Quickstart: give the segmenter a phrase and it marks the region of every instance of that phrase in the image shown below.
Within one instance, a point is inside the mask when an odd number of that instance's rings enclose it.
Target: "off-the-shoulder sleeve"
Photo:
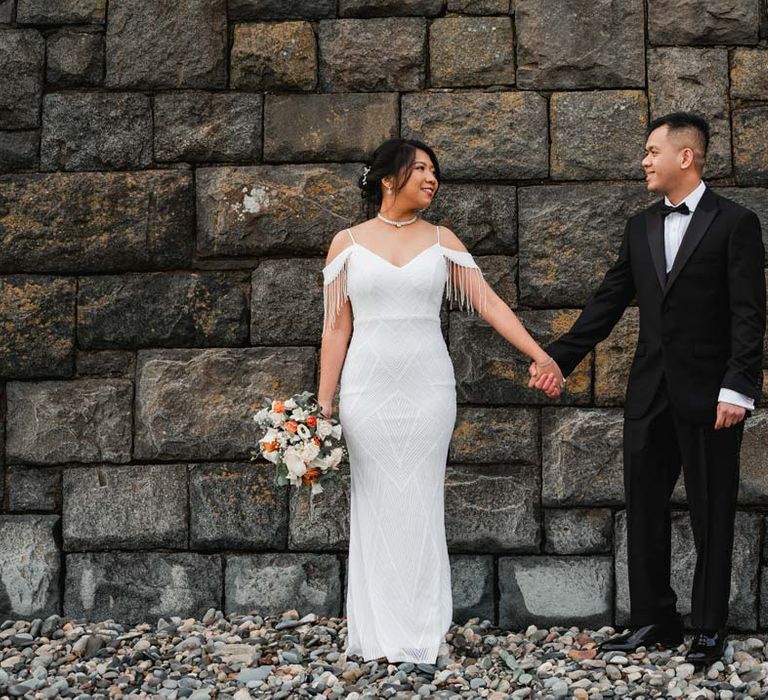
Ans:
[[[323,333],[334,327],[339,310],[348,299],[347,279],[348,261],[353,246],[348,246],[333,259],[328,264],[323,270],[324,319],[323,326]]]
[[[470,253],[465,251],[457,251],[440,245],[446,264],[446,296],[452,309],[454,302],[458,302],[459,308],[473,313],[477,311],[484,313],[487,303],[487,287],[482,272]],[[476,302],[480,309],[474,308]]]

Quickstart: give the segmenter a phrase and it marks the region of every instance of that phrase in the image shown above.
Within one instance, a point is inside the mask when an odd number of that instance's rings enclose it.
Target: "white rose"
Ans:
[[[301,422],[305,421],[308,416],[309,416],[309,412],[304,410],[300,408],[296,408],[291,415],[291,419]]]
[[[296,402],[292,397],[284,402],[284,408],[288,410],[291,410],[297,407],[297,403]]]
[[[323,440],[332,433],[333,427],[330,422],[320,418],[318,418],[316,429],[317,434],[319,439]]]
[[[337,424],[332,427],[331,436],[335,439],[337,440],[341,438],[342,432],[342,426],[339,424]]]
[[[340,447],[331,450],[329,457],[329,465],[333,468],[337,467],[341,460],[343,456],[343,449]]]
[[[299,452],[295,447],[291,446],[286,449],[283,458],[289,473],[295,477],[300,477],[304,475],[306,471],[306,465]]]
[[[257,412],[254,416],[254,421],[260,424],[265,423],[270,420],[270,412],[268,408],[263,408]]]
[[[273,451],[271,452],[263,452],[262,455],[266,460],[274,464],[278,463],[280,459],[280,453],[277,451]]]
[[[269,416],[271,420],[274,427],[280,427],[284,424],[285,420],[285,414],[281,412],[280,413],[276,412],[270,412]]]
[[[319,448],[314,442],[308,442],[304,447],[302,451],[301,456],[305,463],[311,462],[313,460],[318,456],[319,452]]]
[[[311,436],[311,432],[307,426],[301,423],[297,427],[297,434],[304,440],[308,440]]]

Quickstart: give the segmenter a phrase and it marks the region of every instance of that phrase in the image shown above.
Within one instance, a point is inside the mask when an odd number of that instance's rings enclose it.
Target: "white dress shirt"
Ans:
[[[668,274],[672,268],[674,261],[694,212],[706,189],[705,183],[701,180],[697,187],[684,199],[675,205],[665,196],[665,203],[669,206],[679,206],[683,201],[691,212],[688,216],[677,213],[671,213],[666,216],[664,222],[664,238],[666,265],[666,270]],[[717,401],[733,404],[750,410],[754,410],[754,400],[738,392],[722,387]]]

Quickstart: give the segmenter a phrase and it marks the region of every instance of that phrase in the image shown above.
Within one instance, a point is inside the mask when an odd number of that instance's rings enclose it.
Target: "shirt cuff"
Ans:
[[[751,398],[730,389],[725,388],[721,388],[717,401],[733,404],[749,410],[754,410],[754,400]]]

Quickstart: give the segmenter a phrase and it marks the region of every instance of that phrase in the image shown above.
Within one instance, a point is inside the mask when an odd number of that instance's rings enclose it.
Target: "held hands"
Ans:
[[[327,418],[331,418],[333,414],[333,408],[332,401],[328,401],[318,400],[318,403],[320,407],[323,417]]]
[[[559,397],[565,384],[565,380],[559,367],[553,358],[548,358],[550,359],[542,363],[532,362],[529,368],[529,373],[531,377],[528,384],[529,388],[535,388],[540,390],[547,395],[548,398],[553,399]]]
[[[716,430],[733,427],[743,420],[746,414],[746,409],[736,405],[724,402],[719,402],[717,406],[716,422],[713,428]]]

